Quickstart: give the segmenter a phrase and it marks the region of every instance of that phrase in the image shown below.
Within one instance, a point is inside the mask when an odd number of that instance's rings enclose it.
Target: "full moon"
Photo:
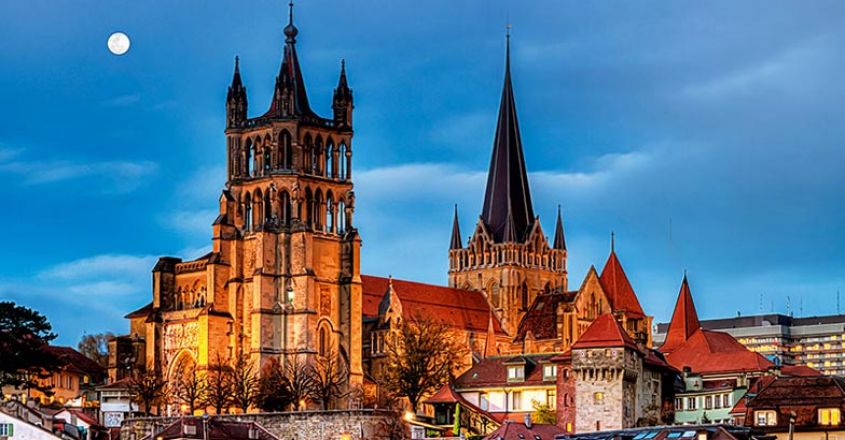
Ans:
[[[129,50],[130,46],[130,39],[125,33],[121,32],[114,32],[109,36],[107,44],[109,51],[115,55],[123,55]]]

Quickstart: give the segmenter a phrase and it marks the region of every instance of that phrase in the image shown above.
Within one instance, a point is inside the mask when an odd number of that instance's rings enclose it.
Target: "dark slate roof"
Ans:
[[[71,347],[63,346],[47,346],[46,351],[60,359],[64,365],[66,369],[91,376],[93,381],[97,382],[105,376],[106,370],[102,366]]]
[[[527,335],[529,331],[535,339],[539,340],[556,339],[560,337],[558,333],[558,325],[557,308],[560,303],[569,303],[573,301],[578,292],[576,291],[570,291],[564,292],[558,291],[551,293],[538,295],[535,299],[519,324],[515,340],[520,341],[524,339]]]
[[[514,241],[523,242],[535,219],[531,198],[511,81],[509,39],[508,37],[505,76],[493,149],[481,217],[491,233],[495,242]]]
[[[774,410],[779,412],[776,430],[784,430],[788,429],[790,413],[794,411],[796,426],[802,429],[811,430],[815,428],[824,428],[818,425],[817,408],[837,408],[845,412],[845,379],[839,377],[821,376],[815,377],[781,377],[765,382],[758,393],[745,402],[746,410],[746,421],[753,421],[752,413],[756,410]]]
[[[274,95],[270,108],[264,117],[273,117],[282,115],[280,105],[282,101],[281,93],[283,89],[289,90],[293,98],[292,112],[294,116],[318,117],[310,108],[305,85],[297,55],[295,46],[298,30],[293,24],[292,4],[288,23],[284,30],[286,38],[283,58],[276,84]]]
[[[453,223],[452,233],[450,243],[450,249],[460,249],[463,247],[462,242],[459,226],[458,214],[457,205],[455,205],[455,209]]]

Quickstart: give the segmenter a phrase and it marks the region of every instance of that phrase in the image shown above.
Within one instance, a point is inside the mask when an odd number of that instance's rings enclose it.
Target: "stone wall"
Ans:
[[[342,434],[347,433],[355,440],[402,440],[410,438],[408,427],[402,420],[399,413],[383,410],[338,410],[336,411],[318,411],[224,415],[214,415],[209,417],[209,423],[214,423],[215,420],[255,422],[282,440],[339,440]],[[130,419],[122,424],[120,438],[127,440],[140,440],[154,431],[158,432],[179,419],[176,417],[150,417]]]

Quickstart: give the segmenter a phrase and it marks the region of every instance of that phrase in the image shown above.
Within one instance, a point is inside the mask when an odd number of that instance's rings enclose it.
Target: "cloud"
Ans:
[[[211,233],[211,226],[218,214],[217,210],[205,209],[199,209],[197,210],[180,210],[168,213],[162,216],[160,220],[162,224],[177,231],[193,236],[200,237],[207,239]]]
[[[53,265],[39,272],[38,277],[45,280],[78,281],[96,279],[104,277],[133,277],[148,276],[157,258],[147,255],[103,254]]]
[[[105,181],[99,188],[102,193],[113,194],[130,192],[142,184],[145,178],[156,173],[159,165],[150,161],[94,161],[88,162],[50,159],[37,161],[19,158],[24,150],[0,150],[0,172],[20,176],[23,185],[43,185],[85,178],[89,179]]]
[[[142,95],[138,94],[125,94],[127,95],[122,95],[103,101],[101,104],[107,107],[122,107],[129,106],[136,103],[140,101]]]

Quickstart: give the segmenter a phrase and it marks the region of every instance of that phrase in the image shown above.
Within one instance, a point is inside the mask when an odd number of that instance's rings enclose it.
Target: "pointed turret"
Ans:
[[[339,125],[348,127],[352,125],[352,118],[353,102],[352,91],[348,86],[345,65],[345,60],[341,60],[341,70],[337,86],[334,91],[333,104],[334,119]]]
[[[283,58],[279,73],[276,79],[273,99],[270,108],[264,116],[273,117],[292,117],[296,116],[317,117],[310,107],[304,82],[295,48],[296,38],[298,30],[293,23],[293,4],[292,1],[289,5],[289,22],[283,31],[285,38],[285,45]]]
[[[613,312],[623,312],[630,318],[643,318],[645,314],[619,260],[615,251],[615,238],[612,237],[611,252],[605,264],[600,276],[600,280],[602,287],[607,295]]]
[[[491,232],[495,242],[502,242],[508,231],[509,215],[515,234],[512,241],[523,242],[535,219],[531,200],[511,80],[510,65],[510,34],[507,39],[505,76],[494,143],[487,184],[481,217]]]
[[[246,89],[242,83],[241,76],[239,69],[239,59],[236,55],[235,60],[235,64],[232,82],[228,89],[226,105],[227,115],[227,127],[235,127],[245,120],[247,116],[247,100]]]
[[[566,247],[564,231],[562,218],[560,205],[558,205],[558,209],[557,218],[553,243],[553,248],[559,250],[566,250]]]
[[[669,353],[681,346],[700,328],[700,324],[691,294],[686,274],[684,274],[676,305],[668,328],[666,338],[660,349],[662,353]]]
[[[456,203],[455,208],[452,232],[450,244],[450,250],[459,249],[463,248],[462,241],[459,226],[458,211]]]

